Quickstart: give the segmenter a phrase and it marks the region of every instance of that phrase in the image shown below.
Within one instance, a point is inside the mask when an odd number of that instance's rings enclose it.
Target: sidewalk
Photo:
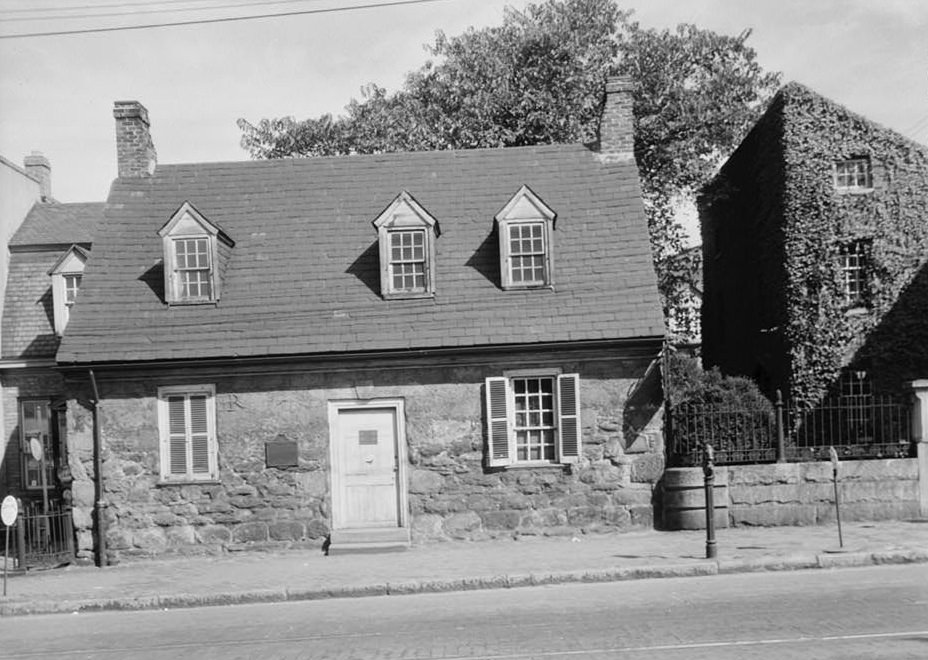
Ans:
[[[705,533],[701,531],[660,532],[649,530],[568,538],[523,538],[472,543],[446,543],[412,547],[409,551],[383,554],[325,556],[318,550],[239,553],[220,556],[141,561],[103,568],[70,566],[9,576],[7,598],[0,597],[0,616],[106,610],[149,609],[516,587],[571,582],[597,582],[645,578],[713,575],[723,573],[845,567],[892,563],[928,562],[928,520],[905,522],[894,521],[844,524],[844,550],[839,552],[836,527],[721,528],[717,533],[718,560],[705,560]]]

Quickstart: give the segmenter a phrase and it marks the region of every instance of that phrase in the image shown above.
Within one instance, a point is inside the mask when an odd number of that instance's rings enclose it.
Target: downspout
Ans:
[[[93,444],[94,474],[94,507],[96,566],[103,567],[107,565],[105,518],[105,509],[102,466],[102,442],[100,428],[99,413],[100,395],[93,370],[89,368],[88,372],[93,391],[92,408]]]

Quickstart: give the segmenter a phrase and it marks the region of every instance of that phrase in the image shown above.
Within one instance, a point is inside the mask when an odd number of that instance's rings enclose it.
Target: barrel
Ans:
[[[665,470],[663,477],[662,507],[663,515],[663,528],[670,530],[685,530],[706,529],[704,474],[702,468],[688,467],[690,468],[669,468]],[[726,468],[715,468],[713,498],[715,527],[720,528],[729,526],[729,509],[728,472]]]

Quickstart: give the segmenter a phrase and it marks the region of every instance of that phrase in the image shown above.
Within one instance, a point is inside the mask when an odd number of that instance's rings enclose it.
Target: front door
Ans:
[[[336,412],[333,439],[333,520],[335,529],[350,529],[388,527],[397,527],[401,525],[398,468],[398,448],[397,408],[392,407],[339,407]]]

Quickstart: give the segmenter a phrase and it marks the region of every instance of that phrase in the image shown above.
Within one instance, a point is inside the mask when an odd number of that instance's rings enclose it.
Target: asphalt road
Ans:
[[[155,659],[322,658],[335,660],[386,658],[440,658],[445,660],[602,659],[748,659],[759,658],[847,659],[928,658],[928,566],[902,566],[737,575],[421,595],[381,597],[179,610],[35,616],[0,620],[0,658],[151,658]]]

